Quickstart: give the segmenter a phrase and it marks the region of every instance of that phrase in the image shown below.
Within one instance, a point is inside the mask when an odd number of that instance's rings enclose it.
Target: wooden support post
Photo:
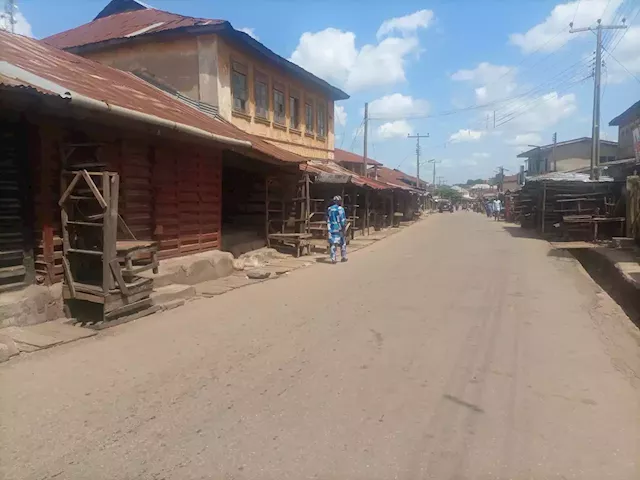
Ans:
[[[305,228],[304,233],[309,233],[310,231],[311,204],[310,187],[310,183],[309,174],[305,172],[305,195],[306,207]]]
[[[542,219],[541,222],[541,233],[545,233],[545,227],[546,205],[546,183],[542,181],[543,185],[542,205],[541,214]]]
[[[111,254],[110,237],[111,239],[110,230],[111,219],[110,212],[111,205],[110,198],[110,187],[109,174],[105,171],[102,176],[102,193],[100,196],[106,205],[106,209],[103,226],[102,262],[102,289],[104,294],[107,295],[114,284],[109,263],[112,258]]]
[[[370,201],[369,190],[365,190],[365,223],[364,228],[366,228],[367,235],[371,234],[370,233],[369,229],[370,225],[370,207],[369,203]]]
[[[269,177],[267,176],[265,180],[265,239],[268,247],[270,248],[269,233]]]

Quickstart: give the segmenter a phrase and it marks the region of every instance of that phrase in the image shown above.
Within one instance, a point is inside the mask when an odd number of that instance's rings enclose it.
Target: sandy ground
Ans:
[[[549,249],[547,242],[523,237],[520,228],[503,226],[475,213],[438,214],[388,239],[353,254],[348,264],[320,264],[285,276],[105,331],[96,337],[13,360],[0,367],[0,478],[7,479],[368,479],[640,479],[640,347],[637,330],[573,259]]]

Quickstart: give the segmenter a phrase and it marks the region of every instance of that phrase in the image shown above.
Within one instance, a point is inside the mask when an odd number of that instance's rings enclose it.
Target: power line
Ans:
[[[627,69],[627,67],[622,64],[612,53],[611,51],[606,50],[610,57],[611,58],[617,62],[623,69],[639,83],[640,83],[640,79],[637,76]]]

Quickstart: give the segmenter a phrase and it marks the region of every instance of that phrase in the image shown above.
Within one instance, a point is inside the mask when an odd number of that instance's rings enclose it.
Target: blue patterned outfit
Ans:
[[[342,259],[346,261],[347,254],[345,234],[346,222],[346,216],[344,208],[337,204],[332,204],[327,211],[327,221],[328,235],[330,246],[331,259],[334,263],[336,260],[336,254],[337,246],[340,245]]]

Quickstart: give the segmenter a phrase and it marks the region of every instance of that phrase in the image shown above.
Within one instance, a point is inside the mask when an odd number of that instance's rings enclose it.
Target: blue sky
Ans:
[[[235,2],[199,0],[147,0],[155,8],[198,17],[227,19],[237,28],[248,28],[268,47],[347,91],[352,99],[339,103],[344,124],[336,123],[336,146],[362,152],[361,124],[364,103],[369,101],[373,119],[370,123],[370,156],[392,167],[415,173],[415,143],[405,138],[407,133],[429,133],[430,137],[422,141],[423,159],[438,158],[438,173],[449,183],[493,175],[497,166],[504,165],[514,174],[520,163],[515,155],[529,144],[550,144],[553,132],[557,132],[559,141],[590,135],[593,86],[591,77],[579,82],[590,73],[595,42],[593,33],[567,34],[569,21],[575,20],[576,26],[590,26],[601,16],[609,24],[627,17],[628,31],[610,32],[604,39],[616,60],[605,55],[602,119],[603,125],[640,98],[640,75],[640,0],[579,0],[564,2],[541,0],[464,0],[391,2],[378,0],[309,0],[301,3],[290,0],[246,0],[240,10]],[[40,38],[89,22],[108,0],[18,0],[24,28],[29,24],[33,36]],[[617,139],[617,130],[608,126],[603,128],[603,138]],[[421,176],[431,179],[431,167],[423,166]]]

